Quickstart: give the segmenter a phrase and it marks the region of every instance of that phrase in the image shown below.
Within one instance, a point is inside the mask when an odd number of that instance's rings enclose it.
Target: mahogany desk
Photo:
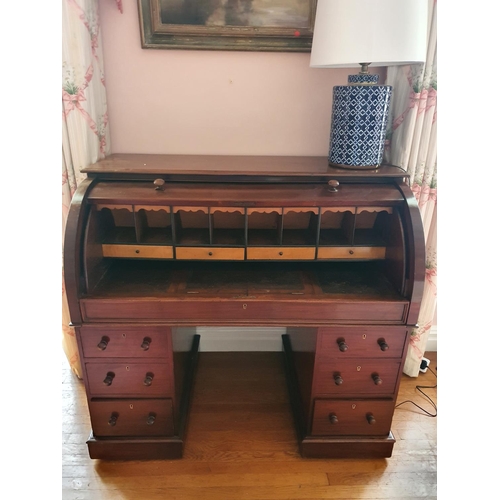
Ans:
[[[87,175],[73,199],[67,223],[64,258],[66,285],[72,324],[76,330],[92,426],[88,447],[91,458],[116,459],[182,458],[199,342],[195,326],[287,326],[283,341],[283,356],[300,449],[304,457],[390,457],[395,443],[391,423],[410,333],[417,320],[424,280],[424,237],[418,208],[402,169],[385,165],[372,172],[332,169],[324,157],[183,156],[115,154],[83,170]]]

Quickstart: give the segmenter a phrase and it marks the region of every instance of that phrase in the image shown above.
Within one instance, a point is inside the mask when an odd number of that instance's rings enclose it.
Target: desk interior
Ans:
[[[190,262],[124,259],[110,261],[108,270],[87,297],[155,297],[162,298],[223,296],[240,298],[273,295],[318,298],[369,298],[375,300],[404,300],[385,274],[383,262],[336,262],[322,263],[288,262],[284,263],[268,262]]]

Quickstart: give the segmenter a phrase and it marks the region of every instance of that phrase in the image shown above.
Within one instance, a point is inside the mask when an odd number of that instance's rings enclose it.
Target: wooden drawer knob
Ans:
[[[162,179],[156,179],[154,182],[155,190],[162,190],[164,189],[165,181]]]
[[[144,337],[143,341],[141,345],[141,349],[145,351],[149,350],[152,339],[148,337]]]
[[[335,180],[329,180],[328,183],[328,191],[331,192],[336,192],[338,191],[339,183],[340,185],[339,181]]]
[[[154,423],[156,418],[156,414],[152,412],[150,413],[149,414],[147,420],[147,425],[153,425]]]
[[[106,336],[103,336],[97,346],[99,350],[104,351],[107,347],[110,339]]]
[[[382,384],[382,380],[378,374],[377,373],[373,373],[375,374],[372,374],[372,378],[375,384],[376,385],[380,385]]]
[[[346,343],[344,338],[339,338],[337,341],[339,348],[340,351],[343,352],[347,351],[348,347],[348,346]]]
[[[330,413],[328,418],[331,424],[337,424],[338,422],[338,418],[334,413]]]
[[[104,385],[109,386],[111,385],[115,376],[115,373],[112,372],[108,372],[104,380],[103,381]]]
[[[389,347],[384,338],[382,338],[378,340],[378,344],[379,344],[381,350],[383,351],[387,351],[389,348]]]
[[[148,372],[144,380],[144,385],[149,386],[151,386],[154,376],[154,374],[150,372]]]
[[[376,420],[372,413],[368,413],[366,416],[367,420],[370,425],[372,425],[376,423]]]
[[[340,374],[339,373],[335,373],[333,378],[336,385],[341,385],[343,382],[343,380]]]
[[[108,421],[108,425],[113,426],[115,426],[117,422],[118,416],[119,416],[118,413],[114,412],[113,412],[110,417]]]

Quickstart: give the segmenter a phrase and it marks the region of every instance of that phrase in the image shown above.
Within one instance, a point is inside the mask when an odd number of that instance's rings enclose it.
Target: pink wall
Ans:
[[[261,155],[327,155],[331,110],[332,86],[345,84],[351,70],[309,69],[309,53],[278,53],[164,50],[141,49],[137,0],[123,0],[124,11],[121,15],[114,0],[101,0],[100,11],[112,153],[210,154]],[[385,71],[379,68],[379,74],[384,75]]]

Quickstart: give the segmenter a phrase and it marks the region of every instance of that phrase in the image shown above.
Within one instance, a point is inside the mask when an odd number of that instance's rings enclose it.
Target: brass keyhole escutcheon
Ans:
[[[130,367],[128,366],[124,367],[126,368],[126,371],[130,371]]]
[[[359,372],[361,370],[361,366],[357,366],[356,370]]]
[[[363,334],[362,337],[363,340],[367,338],[367,335],[365,334]]]
[[[243,309],[247,309],[247,304],[244,304],[242,305]]]
[[[352,404],[352,409],[354,410],[356,408],[356,404]]]
[[[129,408],[132,410],[134,408],[132,403],[131,405],[130,403]]]

